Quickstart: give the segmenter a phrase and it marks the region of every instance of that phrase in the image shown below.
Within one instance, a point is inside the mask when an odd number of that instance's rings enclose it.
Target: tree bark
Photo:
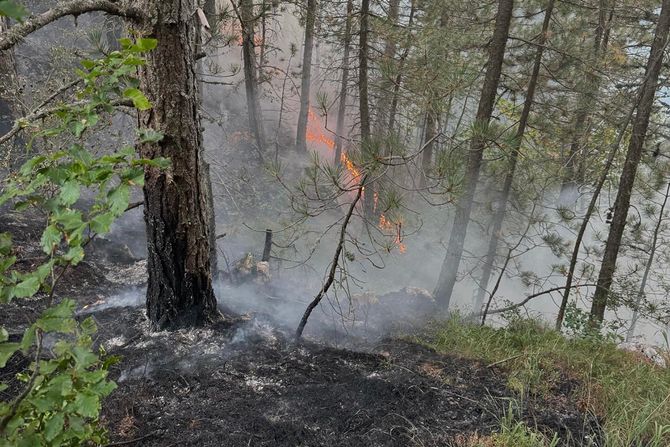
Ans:
[[[342,72],[336,129],[335,146],[335,163],[340,165],[341,161],[346,105],[349,76],[349,64],[351,41],[351,33],[353,17],[353,0],[347,0],[347,6],[345,28],[343,40],[343,49]]]
[[[300,100],[300,107],[297,127],[296,142],[296,147],[299,152],[307,152],[306,139],[306,134],[310,104],[310,93],[312,57],[314,42],[314,35],[317,3],[316,0],[307,0],[307,4],[305,28],[305,36],[303,54]]]
[[[381,78],[381,88],[379,94],[379,100],[377,104],[377,113],[375,119],[375,134],[381,137],[389,133],[393,130],[388,127],[390,107],[392,100],[393,81],[387,77]],[[393,33],[385,39],[383,58],[390,65],[395,62],[396,49],[397,45]],[[387,22],[390,28],[396,28],[399,16],[399,0],[389,0],[389,7],[387,17]]]
[[[255,37],[255,29],[253,4],[253,0],[239,0],[239,17],[242,34],[242,43],[243,65],[246,98],[250,129],[253,134],[257,148],[260,160],[263,161],[264,145],[264,134],[262,113],[260,105],[258,77],[256,66]]]
[[[511,149],[508,162],[508,167],[502,189],[492,221],[492,231],[487,252],[485,259],[474,308],[477,312],[482,306],[494,264],[506,212],[507,204],[509,200],[520,150],[524,137],[533,103],[540,72],[545,46],[547,41],[550,23],[554,7],[555,0],[549,0],[546,9],[533,66],[526,93],[524,104]]]
[[[467,162],[465,188],[457,206],[453,228],[435,292],[436,299],[444,310],[448,309],[454,285],[456,281],[470,217],[484,152],[486,145],[486,138],[485,134],[491,118],[498,88],[513,9],[513,0],[499,0],[494,32],[493,37],[489,45],[489,56],[486,73],[475,122],[476,131],[472,140]]]
[[[141,88],[153,105],[152,109],[138,112],[139,128],[151,128],[164,133],[161,142],[140,144],[138,148],[140,155],[145,158],[165,157],[171,159],[171,167],[165,170],[149,167],[145,169],[144,210],[148,241],[148,266],[147,313],[153,329],[176,328],[203,324],[213,319],[217,313],[211,273],[210,220],[206,195],[203,188],[202,140],[199,111],[200,101],[195,68],[197,50],[200,40],[199,26],[195,12],[198,5],[196,0],[142,0],[138,5],[155,19],[142,23],[144,35],[158,39],[158,47],[147,55],[147,64],[140,69]]]
[[[639,319],[639,309],[645,296],[645,292],[650,272],[654,262],[655,256],[658,246],[658,240],[664,218],[664,214],[666,206],[670,197],[670,182],[666,189],[665,195],[660,209],[659,216],[653,234],[649,257],[645,265],[645,269],[642,277],[630,326],[626,335],[626,341],[630,342],[634,335],[638,319]]]
[[[670,0],[663,0],[661,12],[658,20],[655,35],[647,65],[645,79],[642,89],[641,99],[633,125],[632,133],[619,184],[617,196],[614,207],[614,214],[606,245],[598,281],[591,308],[590,321],[592,327],[599,328],[603,321],[617,260],[620,245],[626,223],[633,188],[637,170],[642,154],[650,117],[655,98],[659,76],[662,65],[664,52],[667,45],[668,32],[670,28]]]

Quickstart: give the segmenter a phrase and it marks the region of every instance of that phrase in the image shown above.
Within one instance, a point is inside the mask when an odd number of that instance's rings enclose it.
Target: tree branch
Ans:
[[[140,9],[130,6],[124,6],[113,0],[72,0],[59,5],[41,14],[30,17],[22,23],[13,26],[0,35],[0,51],[7,50],[35,31],[63,17],[71,15],[76,16],[82,14],[96,11],[100,11],[130,19],[144,19],[144,14]]]

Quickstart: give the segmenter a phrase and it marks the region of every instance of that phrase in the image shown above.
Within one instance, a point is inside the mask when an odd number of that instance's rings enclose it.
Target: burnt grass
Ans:
[[[455,446],[470,435],[485,436],[498,430],[511,401],[519,404],[521,417],[528,425],[550,436],[557,432],[564,445],[587,445],[583,440],[597,432],[597,421],[579,411],[576,394],[579,384],[562,374],[547,394],[522,398],[507,386],[508,374],[504,364],[491,367],[477,360],[442,354],[405,338],[386,338],[359,345],[357,350],[336,348],[314,338],[295,344],[290,329],[274,325],[270,317],[262,314],[228,317],[209,327],[169,332],[151,332],[142,308],[118,307],[96,311],[94,305],[80,315],[94,317],[100,328],[96,342],[121,360],[110,368],[111,377],[119,386],[103,404],[102,419],[114,444],[145,446]],[[66,296],[75,299],[83,310],[122,289],[122,285],[108,279],[110,271],[127,269],[137,260],[123,251],[117,253],[118,244],[103,243],[90,247],[87,261],[68,272],[56,299]],[[44,296],[2,307],[0,322],[16,335],[46,304]],[[17,249],[25,258],[36,258],[40,253],[32,234],[14,220],[0,219],[0,231],[18,232]],[[10,379],[12,387],[0,396],[4,401],[21,388],[11,377],[29,362],[16,356],[0,373],[2,380]]]

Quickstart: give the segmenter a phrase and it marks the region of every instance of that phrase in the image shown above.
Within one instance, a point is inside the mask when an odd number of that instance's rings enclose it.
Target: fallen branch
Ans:
[[[299,325],[296,331],[296,339],[299,340],[302,336],[303,331],[308,319],[315,307],[319,304],[323,297],[328,291],[334,281],[342,251],[343,251],[347,228],[353,214],[356,204],[360,201],[367,177],[367,173],[358,186],[356,196],[350,205],[349,209],[341,226],[340,236],[336,250],[332,261],[330,270],[327,278],[321,289],[312,302],[308,306],[303,315]]]
[[[526,353],[522,353],[495,362],[488,365],[487,364],[487,368],[491,368],[499,365],[516,359],[521,357]]]
[[[502,308],[491,310],[487,312],[481,312],[473,315],[473,317],[478,317],[482,316],[486,313],[487,315],[498,314],[510,311],[526,305],[530,301],[535,298],[558,291],[563,290],[567,287],[565,286],[560,286],[549,289],[527,296],[524,300],[519,303]],[[591,287],[597,286],[596,284],[592,284],[578,284],[570,286],[570,288]]]

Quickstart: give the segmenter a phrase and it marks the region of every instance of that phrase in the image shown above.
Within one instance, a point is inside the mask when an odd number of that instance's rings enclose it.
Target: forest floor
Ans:
[[[510,384],[510,371],[504,361],[494,366],[478,360],[438,351],[404,336],[373,340],[356,351],[332,347],[318,341],[293,342],[290,329],[277,326],[268,315],[254,314],[232,317],[210,327],[172,332],[151,332],[141,307],[133,306],[105,308],[104,299],[144,281],[142,263],[117,243],[98,242],[88,247],[87,260],[66,274],[58,295],[76,299],[83,317],[92,315],[99,325],[98,341],[111,355],[120,355],[120,362],[111,367],[111,377],[119,386],[103,404],[103,421],[115,445],[162,446],[499,446],[489,435],[499,430],[513,408],[518,421],[551,439],[556,433],[564,445],[589,445],[584,439],[598,440],[599,426],[597,419],[581,411],[575,392],[579,384],[571,374],[558,372],[545,394],[521,393]],[[0,230],[13,232],[19,258],[38,259],[39,230],[36,221],[6,215],[0,221]],[[15,301],[0,314],[0,323],[15,335],[45,307],[44,299]],[[20,363],[11,364],[0,372],[0,380],[11,379]]]

